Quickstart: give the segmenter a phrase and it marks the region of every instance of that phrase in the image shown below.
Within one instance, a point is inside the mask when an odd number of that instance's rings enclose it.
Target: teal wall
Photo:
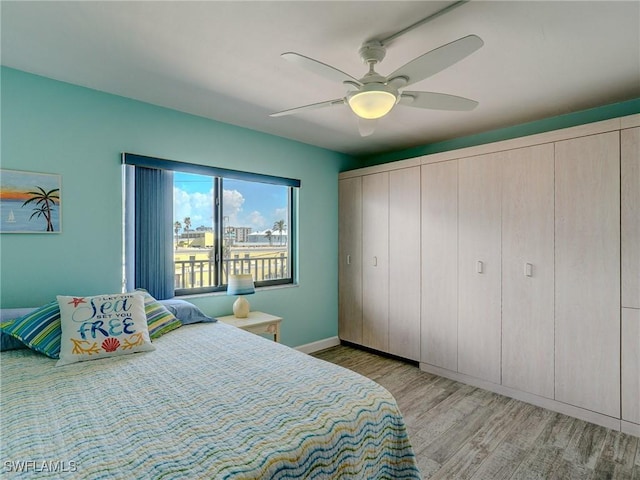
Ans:
[[[365,167],[447,151],[521,137],[574,126],[640,113],[640,98],[603,106],[535,121],[448,140],[414,147],[406,149],[360,156],[354,159],[356,166],[352,169]]]
[[[640,99],[634,100],[399,151],[354,158],[327,150],[128,99],[2,67],[0,75],[0,167],[9,169],[62,174],[62,233],[49,235],[27,234],[0,234],[0,307],[38,306],[54,299],[56,294],[85,295],[121,291],[122,239],[122,207],[120,153],[124,151],[188,162],[302,179],[299,199],[299,283],[298,287],[264,290],[251,297],[252,308],[283,316],[283,342],[293,347],[337,335],[337,174],[341,171],[542,132],[640,112]],[[189,298],[212,316],[230,313],[233,299],[220,294]]]
[[[301,179],[302,187],[299,193],[299,286],[261,291],[250,298],[253,309],[266,311],[284,317],[282,341],[293,347],[337,335],[337,176],[339,171],[350,168],[350,158],[335,152],[276,137],[3,67],[0,78],[1,98],[1,168],[62,174],[62,234],[0,234],[0,306],[4,308],[41,305],[54,299],[56,294],[81,296],[122,291],[122,206],[120,153],[124,151],[188,162]],[[189,299],[213,316],[231,313],[232,297],[217,295]]]

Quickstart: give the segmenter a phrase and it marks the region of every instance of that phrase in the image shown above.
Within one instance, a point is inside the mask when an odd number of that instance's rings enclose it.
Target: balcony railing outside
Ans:
[[[222,260],[222,283],[226,285],[228,274],[252,274],[255,282],[287,278],[289,276],[288,259],[284,253],[273,257],[243,258],[228,258]],[[215,276],[215,261],[206,259],[202,260],[175,260],[175,289],[183,289],[212,286]]]

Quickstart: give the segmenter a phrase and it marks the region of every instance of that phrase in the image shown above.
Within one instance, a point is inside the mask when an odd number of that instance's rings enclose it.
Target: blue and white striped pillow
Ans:
[[[176,318],[174,314],[170,311],[162,304],[152,296],[145,289],[139,288],[135,290],[144,293],[144,303],[147,320],[149,335],[152,340],[156,339],[165,334],[182,326],[182,322]]]
[[[5,321],[0,324],[0,331],[17,339],[33,350],[55,359],[59,358],[60,349],[61,331],[60,309],[57,301],[53,301],[19,318]]]

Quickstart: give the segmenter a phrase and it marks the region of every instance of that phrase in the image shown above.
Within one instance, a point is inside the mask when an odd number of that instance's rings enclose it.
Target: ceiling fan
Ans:
[[[468,35],[424,54],[407,63],[387,76],[382,76],[373,69],[386,55],[386,47],[379,41],[370,41],[363,44],[359,52],[364,63],[369,65],[369,70],[362,78],[358,79],[334,67],[297,53],[291,52],[283,53],[282,57],[328,79],[341,82],[348,88],[345,97],[312,104],[273,113],[269,116],[277,117],[325,107],[347,104],[359,118],[360,133],[364,136],[372,134],[375,127],[375,121],[389,113],[396,104],[418,108],[457,111],[470,111],[478,105],[476,101],[462,97],[441,93],[404,90],[409,86],[439,72],[463,59],[483,46],[484,42],[477,35]]]

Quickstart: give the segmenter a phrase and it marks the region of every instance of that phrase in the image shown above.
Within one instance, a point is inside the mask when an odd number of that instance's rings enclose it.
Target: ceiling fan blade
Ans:
[[[341,71],[333,67],[313,59],[293,52],[288,52],[280,55],[285,59],[330,80],[342,83],[346,81],[349,82],[354,82],[359,85],[362,85],[358,80],[344,72]]]
[[[345,103],[345,100],[343,98],[321,102],[299,107],[294,108],[270,114],[269,117],[278,117],[293,114],[299,113],[307,110],[320,109],[318,108],[328,107],[336,105],[341,105]]]
[[[413,91],[403,91],[399,100],[399,104],[412,107],[440,110],[459,111],[469,111],[474,109],[479,103],[473,100],[462,97],[440,93]]]
[[[377,119],[366,119],[359,117],[357,117],[358,124],[358,128],[359,132],[362,137],[366,137],[372,135],[375,131],[378,121]]]
[[[407,82],[404,86],[410,85],[429,77],[439,72],[463,59],[483,46],[484,43],[481,38],[475,35],[469,35],[437,48],[418,57],[401,67],[388,76],[389,81],[399,77],[407,77]]]

